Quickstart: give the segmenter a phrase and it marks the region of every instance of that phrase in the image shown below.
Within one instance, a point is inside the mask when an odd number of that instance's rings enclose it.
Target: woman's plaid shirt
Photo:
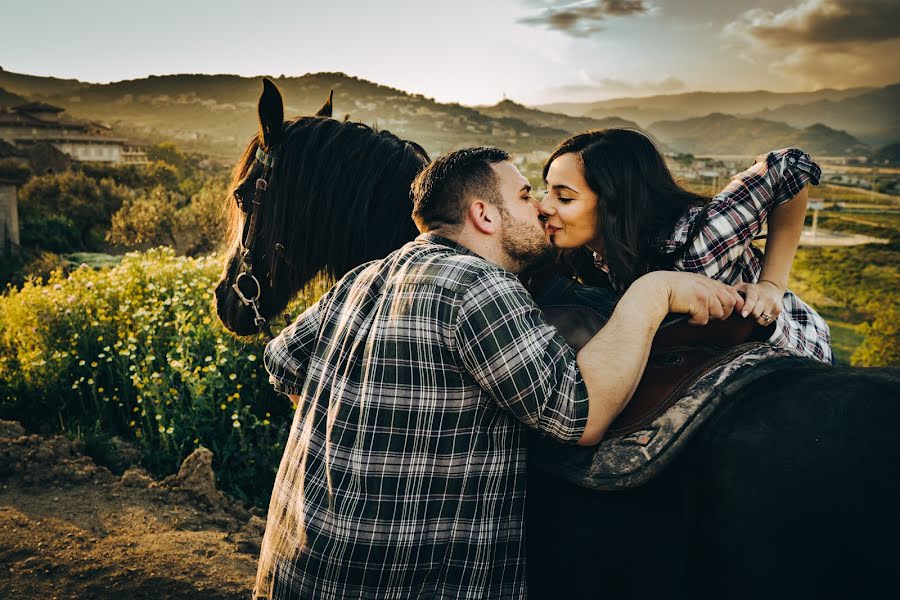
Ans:
[[[673,267],[678,270],[700,273],[729,284],[759,281],[761,264],[751,246],[751,241],[760,231],[768,215],[774,208],[796,196],[807,183],[818,184],[821,170],[803,150],[793,148],[771,152],[760,162],[734,177],[728,186],[704,207],[694,207],[677,223],[672,235],[662,242],[662,251],[673,252],[683,245],[697,218],[705,220],[694,240]],[[783,310],[774,324],[775,329],[768,341],[775,345],[794,349],[808,356],[829,363],[833,361],[829,327],[819,314],[790,291],[786,291],[783,300]]]
[[[525,426],[569,444],[582,437],[587,417],[587,393],[572,350],[548,323],[516,277],[449,240],[426,233],[389,256],[352,271],[265,348],[265,365],[277,390],[300,396],[301,407],[315,402],[313,428],[305,470],[305,520],[310,542],[295,562],[279,561],[273,593],[274,598],[521,598],[525,597],[524,514],[526,457]],[[300,469],[299,457],[284,456],[280,469]],[[336,410],[329,440],[326,436],[327,408]],[[298,436],[302,419],[295,419],[290,435]],[[330,472],[333,494],[329,497],[325,464]],[[275,489],[272,494],[297,494],[295,489]]]

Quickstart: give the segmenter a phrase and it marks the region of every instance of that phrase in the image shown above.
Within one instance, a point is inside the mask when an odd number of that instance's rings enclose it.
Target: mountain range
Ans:
[[[469,107],[435,100],[340,73],[318,73],[301,76],[272,78],[285,98],[285,115],[314,114],[333,88],[336,119],[348,114],[352,120],[371,124],[422,144],[432,155],[467,146],[494,144],[519,154],[546,153],[568,134],[592,128],[615,127],[641,127],[670,152],[755,155],[774,147],[797,144],[815,154],[838,155],[870,153],[878,146],[900,140],[896,106],[900,85],[779,95],[771,92],[698,93],[623,99],[583,105],[561,104],[530,108],[508,100],[492,106]],[[100,84],[0,71],[0,106],[12,106],[23,101],[41,101],[64,108],[71,116],[110,125],[115,133],[143,142],[172,140],[184,149],[228,161],[235,159],[257,128],[256,105],[262,79],[227,75],[171,75]]]

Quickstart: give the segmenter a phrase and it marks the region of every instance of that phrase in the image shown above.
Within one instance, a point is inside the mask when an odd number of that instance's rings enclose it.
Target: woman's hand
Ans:
[[[786,290],[767,280],[762,280],[758,283],[752,283],[742,282],[734,285],[735,290],[744,295],[744,306],[741,312],[742,317],[752,316],[760,326],[767,326],[776,320],[783,308],[783,297]]]

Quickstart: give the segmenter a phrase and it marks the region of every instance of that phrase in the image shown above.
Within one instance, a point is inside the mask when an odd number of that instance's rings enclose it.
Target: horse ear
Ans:
[[[333,101],[333,90],[331,90],[328,98],[324,105],[318,111],[315,116],[328,117],[332,117]]]
[[[284,113],[282,96],[276,86],[269,79],[263,78],[263,91],[259,100],[258,109],[260,124],[260,137],[264,148],[268,149],[280,143],[283,130]]]

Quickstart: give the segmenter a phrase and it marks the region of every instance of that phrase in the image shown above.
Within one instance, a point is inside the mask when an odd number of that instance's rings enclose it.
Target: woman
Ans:
[[[752,316],[766,331],[769,343],[793,349],[824,362],[833,362],[828,325],[814,310],[785,288],[806,215],[807,183],[818,184],[820,168],[799,149],[780,150],[758,158],[751,168],[735,177],[722,192],[710,199],[681,188],[674,180],[658,150],[649,138],[637,131],[622,129],[584,131],[561,142],[544,165],[543,175],[548,191],[540,207],[552,240],[560,250],[585,247],[593,253],[595,268],[607,273],[613,287],[620,293],[641,275],[651,270],[670,269],[697,272],[733,285],[746,296],[743,316]],[[765,255],[761,256],[751,242],[768,220],[768,232]]]

